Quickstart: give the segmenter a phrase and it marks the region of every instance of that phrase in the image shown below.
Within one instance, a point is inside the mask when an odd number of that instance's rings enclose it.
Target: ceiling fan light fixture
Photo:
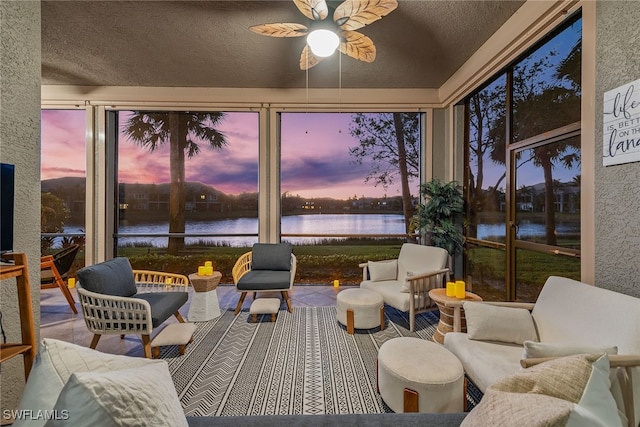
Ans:
[[[307,43],[315,56],[322,57],[327,57],[332,55],[338,47],[340,42],[338,35],[334,32],[326,29],[317,29],[307,34]]]

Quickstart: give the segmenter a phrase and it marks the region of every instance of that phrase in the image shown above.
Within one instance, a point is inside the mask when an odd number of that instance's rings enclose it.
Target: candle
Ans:
[[[207,267],[211,267],[213,266],[212,261],[205,261],[205,262],[204,266]]]
[[[449,297],[455,297],[456,295],[456,291],[455,282],[448,281],[446,284],[446,296]]]
[[[339,280],[334,280],[333,282],[333,286],[335,287],[339,287],[340,283]]]
[[[199,266],[198,269],[198,273],[196,273],[200,276],[206,275],[205,274],[205,266]]]
[[[456,281],[455,284],[455,294],[456,298],[461,299],[465,299],[466,296],[465,291],[465,282],[463,281]]]
[[[67,283],[69,288],[73,288],[75,287],[76,279],[74,278],[69,278]]]
[[[165,278],[165,284],[172,284],[173,279],[169,277]]]
[[[207,276],[213,275],[213,267],[211,266],[205,266],[205,275],[209,275]]]

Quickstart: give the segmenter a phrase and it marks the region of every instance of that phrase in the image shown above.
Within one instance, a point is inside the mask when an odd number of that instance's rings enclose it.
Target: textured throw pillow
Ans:
[[[116,370],[141,367],[151,364],[163,364],[162,360],[152,360],[143,358],[109,354],[74,344],[54,339],[45,338],[40,342],[37,355],[25,386],[23,394],[18,406],[18,410],[27,411],[36,414],[42,411],[49,411],[53,409],[59,395],[65,384],[74,372],[105,372]],[[44,426],[46,418],[26,420],[20,418],[14,422],[13,427],[25,426],[34,427]]]
[[[467,327],[467,337],[470,339],[486,341],[496,341],[509,343],[522,344],[528,340],[533,341],[537,341],[537,334],[532,316],[528,310],[519,308],[505,307],[498,306],[476,302],[464,302],[463,305]]]
[[[618,350],[617,346],[611,346],[607,347],[599,346],[589,346],[567,345],[556,343],[551,343],[528,341],[524,341],[524,346],[523,359],[535,358],[558,357],[589,353],[598,353],[617,354]]]
[[[398,264],[397,260],[388,260],[384,261],[368,261],[368,268],[370,280],[374,282],[378,281],[393,280],[397,279],[397,270]]]
[[[137,426],[188,426],[187,422],[168,369],[168,365],[164,362],[136,368],[107,372],[80,372],[72,374],[62,390],[54,408],[54,413],[59,414],[58,419],[48,420],[44,427],[65,427],[71,425],[78,427]]]
[[[504,378],[488,388],[481,401],[465,418],[461,426],[471,427],[476,426],[526,427],[547,426],[591,427],[607,427],[622,426],[614,399],[609,390],[609,361],[606,353],[569,356],[549,361]]]

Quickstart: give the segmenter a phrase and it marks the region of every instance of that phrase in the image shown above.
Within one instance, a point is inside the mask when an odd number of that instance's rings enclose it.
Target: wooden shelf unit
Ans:
[[[37,347],[35,336],[28,267],[26,255],[23,253],[15,253],[4,256],[13,258],[15,265],[4,265],[0,266],[0,280],[15,278],[17,287],[19,311],[20,317],[22,342],[18,343],[2,343],[0,346],[0,363],[22,354],[24,362],[25,380],[27,379],[36,355]]]

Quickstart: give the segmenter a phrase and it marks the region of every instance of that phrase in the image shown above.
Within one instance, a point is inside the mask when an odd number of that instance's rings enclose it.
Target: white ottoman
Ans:
[[[336,303],[337,321],[346,326],[348,334],[353,334],[355,328],[362,329],[370,329],[379,326],[383,330],[385,325],[384,316],[384,301],[382,296],[374,291],[360,288],[349,289],[344,290],[337,294]]]
[[[174,323],[168,325],[155,336],[151,342],[152,356],[156,358],[159,357],[160,351],[159,347],[170,345],[178,345],[180,355],[184,355],[186,345],[192,341],[196,326],[194,323]]]
[[[395,412],[448,413],[463,412],[465,405],[464,371],[461,363],[454,354],[439,344],[418,338],[406,337],[390,339],[380,347],[377,360],[378,386],[379,393],[386,404]]]
[[[252,303],[250,307],[250,313],[252,317],[254,323],[257,322],[257,316],[260,314],[271,314],[271,321],[275,322],[276,318],[276,314],[278,313],[281,303],[280,298],[256,298]]]

